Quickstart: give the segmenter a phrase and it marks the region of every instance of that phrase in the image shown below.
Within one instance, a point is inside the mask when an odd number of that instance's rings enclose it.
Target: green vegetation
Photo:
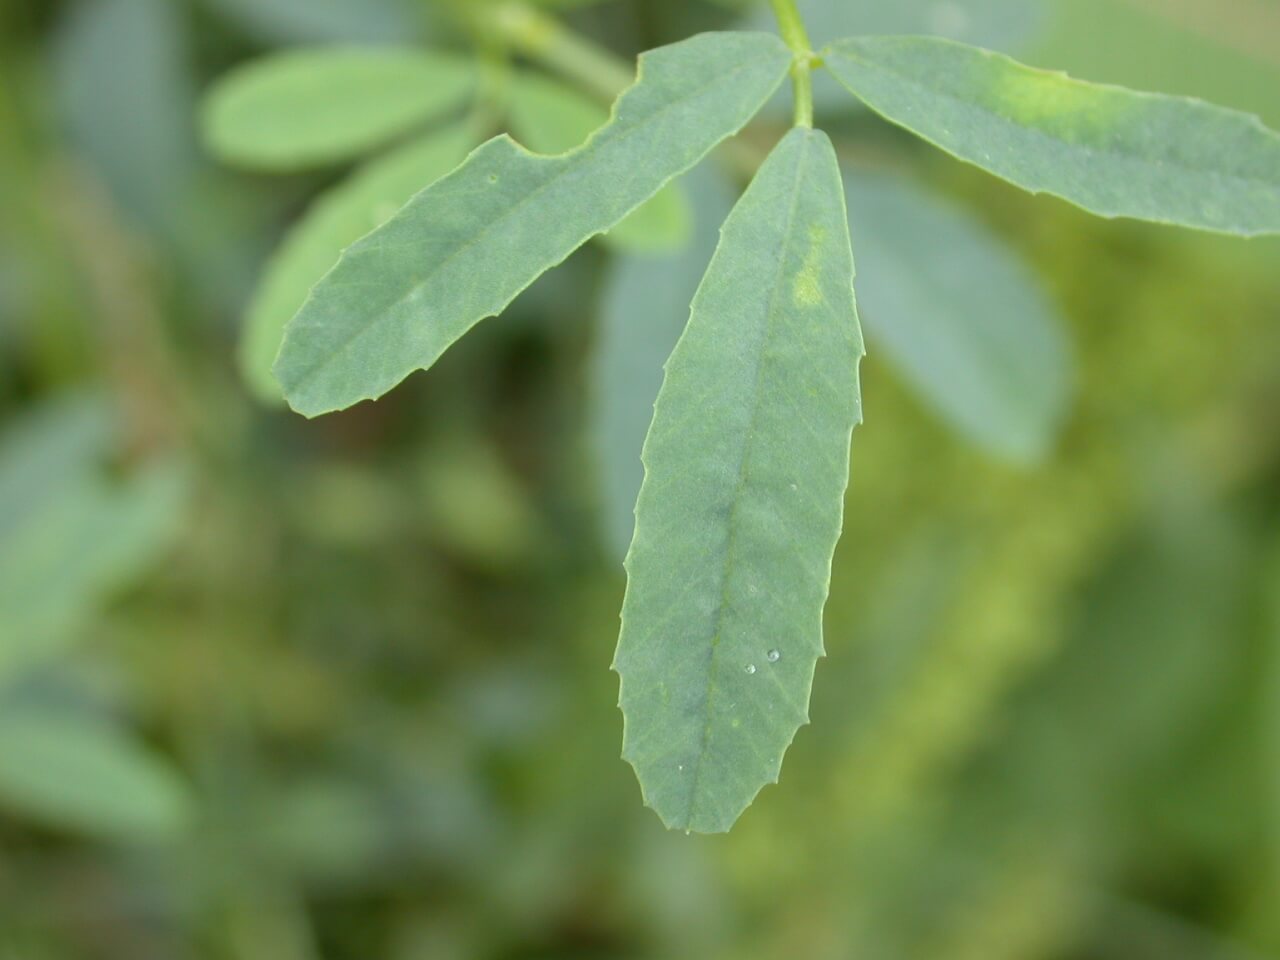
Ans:
[[[1227,0],[1209,20],[1172,1],[538,0],[25,0],[0,12],[0,958],[849,957],[1095,960],[1280,956],[1276,596],[1280,277],[1277,229],[1276,136],[1280,65],[1264,5]]]

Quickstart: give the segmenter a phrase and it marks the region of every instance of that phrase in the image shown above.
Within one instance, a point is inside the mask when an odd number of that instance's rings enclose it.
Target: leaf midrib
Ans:
[[[762,385],[766,364],[763,347],[771,338],[776,321],[777,307],[794,235],[794,226],[801,194],[801,186],[810,157],[807,143],[797,164],[784,233],[786,239],[776,273],[765,320],[759,360],[756,365],[751,414],[748,421],[747,438],[744,444],[737,473],[738,477],[727,524],[728,528],[720,601],[717,607],[708,660],[708,679],[704,698],[702,735],[692,774],[689,803],[685,821],[686,828],[693,823],[699,797],[699,790],[713,723],[712,709],[721,659],[717,656],[725,611],[729,604],[728,591],[734,567],[734,547],[737,537],[737,517],[747,479],[748,468],[754,446],[754,427],[758,418]]]

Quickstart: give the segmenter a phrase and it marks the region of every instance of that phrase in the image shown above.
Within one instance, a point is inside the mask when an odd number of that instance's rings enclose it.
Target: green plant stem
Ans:
[[[554,19],[518,0],[493,7],[489,15],[489,22],[514,49],[558,73],[582,85],[600,98],[611,102],[633,82],[633,72],[612,54],[566,28]]]
[[[812,128],[814,119],[812,72],[815,58],[807,31],[794,0],[771,0],[771,5],[779,25],[780,34],[795,56],[791,73],[795,99],[794,121],[796,126]]]

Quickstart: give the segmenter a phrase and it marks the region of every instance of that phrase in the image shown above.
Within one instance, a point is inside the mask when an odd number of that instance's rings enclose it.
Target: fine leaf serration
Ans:
[[[858,368],[863,349],[854,301],[852,256],[840,173],[829,138],[819,131],[796,127],[774,150],[725,224],[719,248],[694,301],[689,325],[671,357],[644,452],[646,476],[640,495],[615,667],[621,678],[620,704],[625,718],[624,757],[635,767],[646,799],[669,827],[701,832],[727,831],[763,785],[777,779],[783,754],[806,717],[814,667],[823,650],[822,617],[848,480],[850,436],[861,415]]]
[[[579,149],[555,158],[533,155],[503,135],[480,147],[458,170],[416,196],[393,220],[347,251],[336,268],[321,281],[288,329],[275,373],[295,411],[315,416],[381,396],[415,370],[427,368],[478,321],[501,312],[521,291],[595,235],[607,231],[748,122],[786,77],[792,55],[777,37],[761,33],[711,33],[654,51],[642,57],[639,79],[617,102],[612,120]]]
[[[388,220],[419,191],[456,167],[476,144],[468,125],[461,123],[423,135],[364,165],[346,180],[320,197],[288,234],[268,264],[249,305],[241,349],[241,368],[247,382],[264,403],[282,403],[281,389],[272,372],[287,324],[304,304],[312,288],[338,262],[343,250]]]

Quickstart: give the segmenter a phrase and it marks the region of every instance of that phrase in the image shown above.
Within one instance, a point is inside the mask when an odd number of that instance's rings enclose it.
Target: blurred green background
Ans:
[[[822,110],[851,165],[896,170],[984,223],[999,256],[1025,258],[1066,332],[1058,361],[1075,387],[1041,459],[1011,465],[946,422],[872,342],[852,478],[811,712],[782,773],[727,837],[665,833],[620,758],[614,651],[625,524],[606,478],[635,472],[634,454],[600,441],[600,328],[636,255],[593,244],[383,402],[310,423],[255,399],[236,366],[241,321],[262,268],[287,228],[343,170],[284,176],[249,175],[218,164],[199,143],[198,97],[230,67],[277,48],[320,43],[426,44],[465,51],[475,42],[427,0],[0,0],[0,960],[211,958],[246,960],[525,958],[858,958],[862,960],[1259,960],[1280,954],[1280,241],[1239,241],[1092,218],[931,154],[830,97]],[[1280,122],[1280,4],[1270,0],[1062,0],[1043,4],[834,2],[814,13],[879,30],[922,12],[940,33],[986,23],[992,45],[1083,77],[1205,97]],[[620,56],[754,15],[730,0],[615,0],[542,5]],[[915,261],[894,278],[875,236],[858,236],[864,274],[912,301]],[[950,278],[971,302],[1003,308],[980,272]],[[954,253],[917,236],[920,275],[943,270]],[[748,136],[768,145],[768,118]]]

